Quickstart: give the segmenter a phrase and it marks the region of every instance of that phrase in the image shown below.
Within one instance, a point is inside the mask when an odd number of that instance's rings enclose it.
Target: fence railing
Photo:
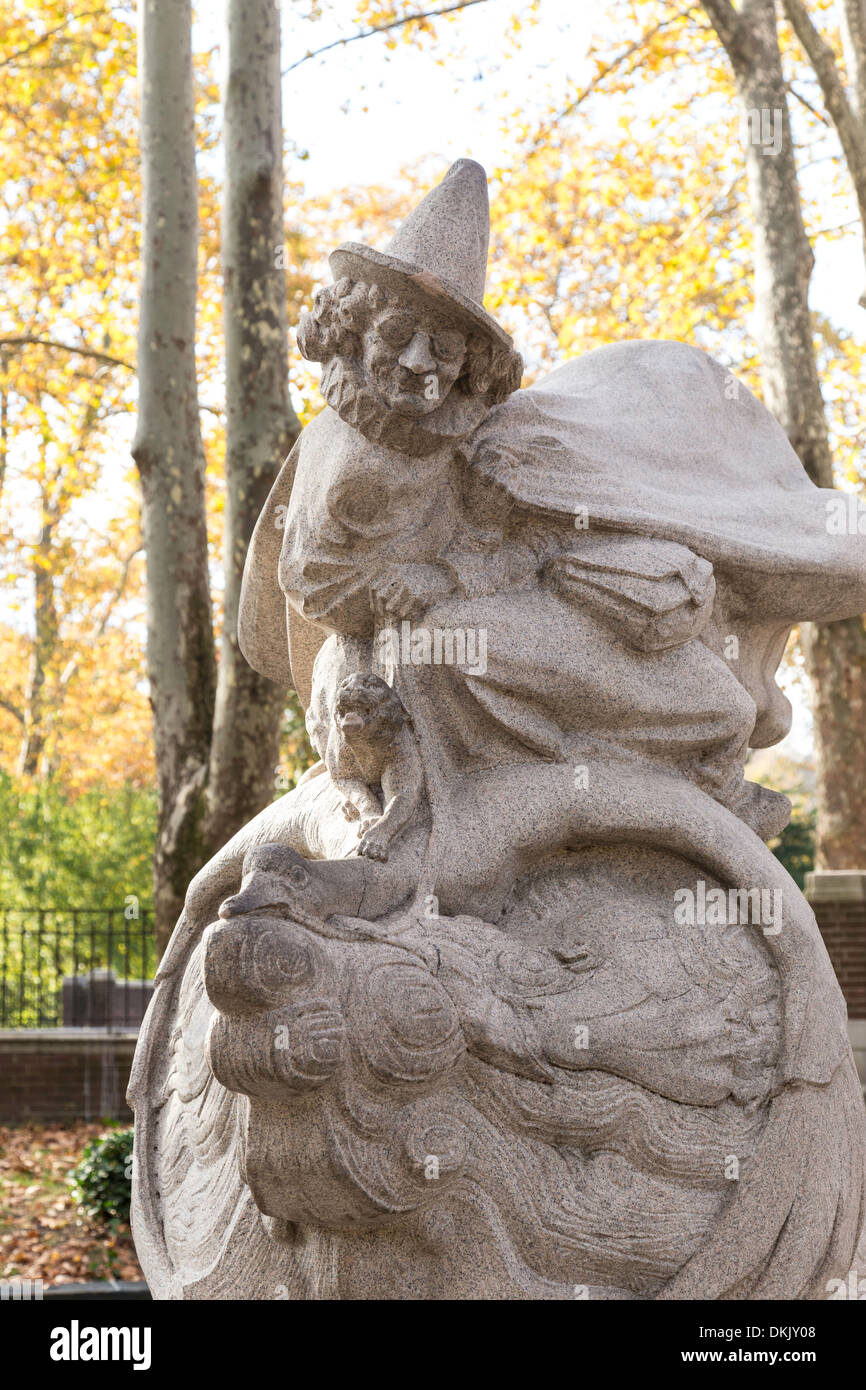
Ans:
[[[52,909],[4,908],[0,910],[0,1028],[91,1027],[119,1030],[137,1027],[145,1010],[157,961],[151,910],[140,909],[135,917],[126,916],[124,909]]]

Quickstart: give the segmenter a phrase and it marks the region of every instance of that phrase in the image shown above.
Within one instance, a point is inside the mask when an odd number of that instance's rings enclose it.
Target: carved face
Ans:
[[[360,733],[372,734],[381,729],[390,735],[404,722],[405,712],[398,695],[382,678],[373,674],[354,673],[341,681],[336,694],[335,718],[341,730],[350,736]]]
[[[459,330],[437,325],[421,310],[386,307],[364,332],[362,340],[363,366],[371,385],[391,409],[410,418],[418,418],[430,414],[442,404],[459,376],[466,357],[467,339]]]
[[[323,363],[321,391],[328,404],[341,418],[369,439],[382,442],[411,457],[423,457],[438,447],[445,436],[454,442],[475,430],[491,406],[504,400],[519,384],[522,372],[521,356],[483,331],[476,331],[456,304],[452,312],[412,291],[408,284],[397,289],[344,276],[317,291],[312,312],[301,314],[297,336],[298,346],[306,359]]]

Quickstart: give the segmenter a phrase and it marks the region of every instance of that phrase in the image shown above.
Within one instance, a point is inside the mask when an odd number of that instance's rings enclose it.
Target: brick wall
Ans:
[[[104,1118],[132,1119],[125,1101],[125,1093],[136,1043],[136,1033],[107,1034],[104,1030],[52,1028],[39,1030],[0,1030],[0,1123],[13,1123],[27,1120],[49,1122],[71,1119],[100,1120]]]
[[[866,1019],[866,903],[848,902],[824,902],[816,901],[812,904],[821,933],[848,1006],[849,1018]]]
[[[819,927],[848,1006],[849,1019],[866,1020],[866,870],[822,870],[807,874],[805,892],[815,914]]]
[[[847,1003],[849,1019],[848,1030],[858,1070],[866,1090],[866,870],[824,870],[806,874],[805,892],[814,912],[829,955]]]

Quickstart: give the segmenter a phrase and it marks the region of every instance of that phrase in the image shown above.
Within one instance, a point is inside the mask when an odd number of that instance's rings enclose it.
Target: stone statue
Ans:
[[[303,432],[276,482],[250,547],[242,602],[241,645],[255,669],[298,690],[320,761],[197,874],[161,968],[130,1083],[136,1118],[134,1232],[141,1262],[156,1298],[820,1299],[849,1269],[863,1219],[864,1117],[842,998],[810,908],[765,843],[787,823],[788,801],[744,778],[746,751],[779,741],[791,712],[773,677],[795,622],[840,619],[866,609],[866,543],[827,532],[828,493],[813,487],[775,420],[743,385],[694,346],[626,341],[569,362],[523,391],[520,356],[482,305],[488,242],[487,180],[478,165],[462,159],[412,213],[384,252],[349,243],[331,255],[334,276],[298,329],[301,352],[321,364],[325,408]]]

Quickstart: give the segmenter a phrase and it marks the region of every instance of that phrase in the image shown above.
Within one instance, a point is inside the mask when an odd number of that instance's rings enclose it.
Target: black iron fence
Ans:
[[[0,908],[0,1028],[91,1027],[120,1031],[138,1026],[149,999],[157,961],[151,910],[135,909],[135,915],[127,915],[128,909],[48,909]]]

